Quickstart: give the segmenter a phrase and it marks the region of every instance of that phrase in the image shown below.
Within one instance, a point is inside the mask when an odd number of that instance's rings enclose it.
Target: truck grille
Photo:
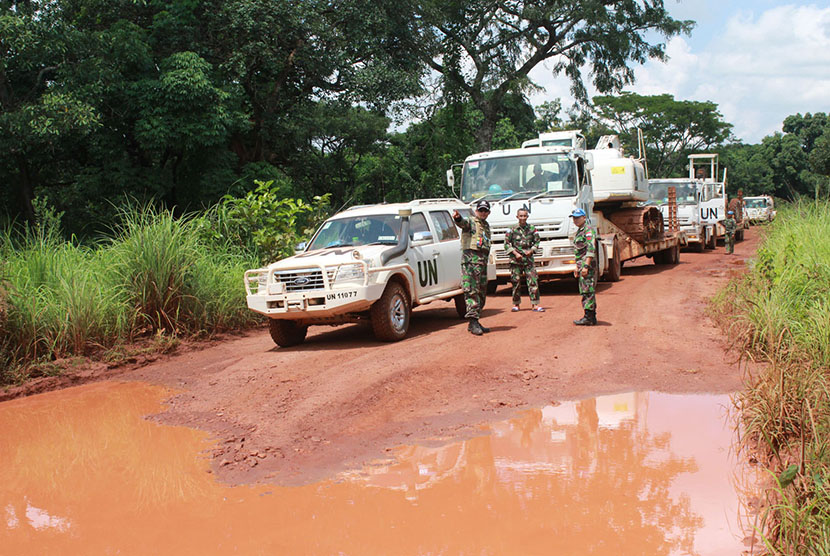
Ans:
[[[296,270],[274,272],[274,278],[276,282],[284,283],[286,292],[292,292],[325,289],[325,283],[323,279],[323,275],[320,269],[298,269]],[[329,280],[333,279],[334,269],[327,272]]]

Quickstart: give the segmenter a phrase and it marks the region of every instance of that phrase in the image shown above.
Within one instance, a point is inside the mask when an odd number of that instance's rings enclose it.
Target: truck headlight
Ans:
[[[341,265],[338,269],[334,279],[334,283],[352,281],[363,281],[364,275],[363,265],[357,264],[349,264],[345,265]]]

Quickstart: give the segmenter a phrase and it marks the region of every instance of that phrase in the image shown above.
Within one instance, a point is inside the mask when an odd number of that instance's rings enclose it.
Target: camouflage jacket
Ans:
[[[478,217],[466,217],[459,216],[455,221],[456,225],[462,230],[461,239],[461,246],[462,250],[466,250],[470,249],[489,253],[491,244],[491,236],[489,224],[486,220]]]
[[[724,220],[723,225],[725,229],[727,234],[734,234],[737,229],[737,221],[733,218],[729,217]]]
[[[523,226],[517,225],[510,230],[505,236],[505,250],[510,256],[511,262],[518,262],[516,256],[518,252],[523,256],[520,262],[529,262],[533,260],[534,251],[539,245],[540,241],[540,237],[535,227],[529,224]]]
[[[575,259],[577,268],[583,268],[585,265],[584,261],[590,256],[592,259],[592,266],[596,266],[597,264],[595,239],[596,241],[596,235],[593,229],[586,223],[578,229],[574,238]]]

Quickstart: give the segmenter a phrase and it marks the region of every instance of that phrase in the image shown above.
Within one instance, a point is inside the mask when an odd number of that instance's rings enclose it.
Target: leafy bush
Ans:
[[[202,240],[209,244],[218,245],[248,253],[253,253],[262,264],[292,255],[297,244],[312,235],[318,225],[328,216],[330,195],[316,196],[310,204],[300,199],[285,198],[281,196],[282,184],[274,180],[255,182],[257,188],[240,198],[225,196],[221,202],[210,210],[195,223]]]

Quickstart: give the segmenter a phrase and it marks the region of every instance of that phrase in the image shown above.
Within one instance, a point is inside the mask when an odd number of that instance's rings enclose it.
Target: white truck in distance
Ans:
[[[753,223],[764,222],[771,222],[775,217],[776,213],[773,200],[771,196],[753,196],[743,198],[745,205],[746,214],[749,221]]]
[[[541,135],[540,139],[526,142],[524,148],[480,153],[469,156],[462,165],[460,198],[467,203],[486,198],[491,204],[490,224],[492,232],[491,261],[495,263],[499,282],[506,282],[510,276],[509,259],[504,246],[505,233],[517,223],[516,212],[525,208],[529,213],[528,222],[536,227],[541,239],[534,258],[539,278],[572,276],[575,269],[573,241],[576,229],[568,215],[577,207],[584,209],[601,237],[598,247],[599,273],[612,281],[619,280],[623,261],[646,255],[654,258],[657,263],[677,263],[682,234],[665,234],[659,209],[636,207],[648,198],[647,182],[642,164],[636,160],[622,156],[618,138],[612,136],[602,137],[596,150],[586,151],[573,145],[584,144],[584,138],[578,130]],[[455,190],[455,177],[452,170],[447,170],[448,184]],[[545,146],[546,141],[559,140],[568,144]]]
[[[471,208],[456,199],[427,199],[403,203],[354,207],[343,211],[328,219],[317,231],[303,252],[271,264],[266,267],[245,272],[244,280],[249,308],[268,317],[271,337],[279,345],[285,347],[303,343],[310,325],[321,324],[331,325],[369,321],[377,338],[384,341],[396,341],[404,338],[408,330],[412,308],[437,300],[453,300],[460,318],[466,313],[461,282],[461,253],[459,232],[451,217],[453,209],[470,216]],[[495,270],[491,266],[487,272],[495,280]]]
[[[649,204],[658,206],[663,214],[664,222],[668,223],[669,213],[669,186],[676,189],[677,215],[680,230],[684,232],[688,246],[693,250],[699,252],[705,249],[714,249],[719,238],[723,237],[725,232],[722,223],[726,216],[725,170],[723,183],[705,176],[718,176],[718,154],[696,154],[689,156],[689,178],[666,178],[649,180]]]

